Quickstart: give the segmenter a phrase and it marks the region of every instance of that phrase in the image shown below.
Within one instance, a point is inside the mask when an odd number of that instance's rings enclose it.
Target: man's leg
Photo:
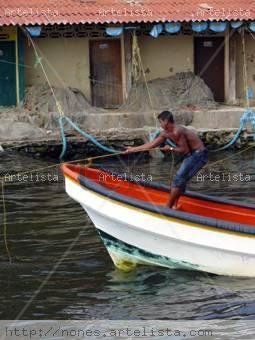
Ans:
[[[209,151],[205,150],[202,152],[197,154],[194,159],[194,163],[189,172],[187,175],[187,180],[189,180],[197,174],[204,166],[208,161],[208,152]]]
[[[180,198],[181,194],[185,192],[187,182],[205,165],[208,160],[208,153],[206,149],[204,152],[198,153],[194,153],[190,156],[184,159],[174,178],[172,185],[171,191],[170,192],[170,196],[167,205],[170,208],[177,207],[178,199]]]
[[[183,191],[181,188],[175,187],[176,188],[171,188],[170,195],[167,205],[170,208],[177,208],[177,206],[178,200],[181,195]]]
[[[197,160],[193,158],[195,158],[194,154],[192,154],[187,157],[184,158],[173,180],[169,199],[167,203],[167,207],[172,208],[177,208],[178,200],[183,193],[185,192],[187,181],[188,181],[190,177],[190,173],[191,173]]]
[[[185,192],[186,184],[187,180],[186,177],[187,177],[190,170],[190,157],[186,157],[183,161],[174,178],[172,184],[170,192],[170,195],[167,203],[167,207],[172,208],[177,208],[178,199],[180,198],[181,194]]]

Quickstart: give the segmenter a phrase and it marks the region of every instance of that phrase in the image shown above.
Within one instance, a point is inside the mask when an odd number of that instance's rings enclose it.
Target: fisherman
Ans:
[[[178,209],[177,205],[179,197],[185,192],[187,182],[208,162],[208,151],[199,137],[191,130],[175,123],[173,115],[170,111],[163,111],[158,116],[160,124],[163,130],[155,140],[136,147],[127,147],[125,153],[137,152],[155,148],[165,143],[168,138],[176,144],[176,148],[166,145],[160,149],[165,152],[173,152],[182,155],[183,159],[181,165],[176,174],[173,180],[171,187],[169,199],[166,206],[173,209]]]

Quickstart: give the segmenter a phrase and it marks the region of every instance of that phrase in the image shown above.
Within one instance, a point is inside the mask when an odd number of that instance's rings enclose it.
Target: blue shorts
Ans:
[[[208,159],[208,151],[206,148],[202,150],[197,150],[192,152],[185,156],[183,161],[174,178],[172,184],[172,188],[180,188],[183,192],[185,191],[187,182],[207,163]]]

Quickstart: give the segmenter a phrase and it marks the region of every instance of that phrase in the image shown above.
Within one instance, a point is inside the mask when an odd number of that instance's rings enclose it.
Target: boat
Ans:
[[[65,187],[67,194],[82,206],[98,231],[107,250],[117,268],[127,271],[133,270],[138,265],[148,265],[159,266],[174,269],[201,271],[219,275],[249,277],[255,277],[255,205],[241,203],[194,192],[187,192],[179,199],[178,210],[171,209],[165,206],[169,195],[169,188],[161,184],[137,181],[128,177],[105,169],[65,163],[61,166],[65,179]]]

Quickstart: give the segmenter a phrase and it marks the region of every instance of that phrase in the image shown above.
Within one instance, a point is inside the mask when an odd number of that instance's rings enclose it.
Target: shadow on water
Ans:
[[[198,272],[178,271],[155,267],[139,267],[135,272],[123,273],[115,269],[97,233],[82,208],[65,194],[61,174],[56,170],[51,170],[51,175],[59,176],[57,181],[44,181],[35,179],[7,183],[5,190],[8,226],[8,243],[14,262],[9,265],[3,241],[3,232],[1,227],[0,274],[1,303],[0,319],[15,319],[25,305],[26,307],[20,319],[145,319],[178,320],[183,319],[204,320],[229,318],[255,319],[255,279],[242,279],[216,276]],[[202,182],[195,179],[190,183],[190,189],[248,202],[255,202],[254,151],[212,168],[211,171],[234,173],[244,172],[251,175],[251,181]],[[137,174],[151,175],[153,181],[160,181],[168,185],[170,162],[156,159],[148,163],[139,162],[134,165],[129,160],[125,164],[117,161],[100,164],[112,169]],[[40,161],[15,155],[1,157],[0,171],[4,174],[10,170],[17,171],[46,166],[50,163]],[[36,296],[34,294],[44,281],[43,287]],[[217,160],[218,156],[214,155],[211,161]],[[32,298],[30,305],[26,303]]]

